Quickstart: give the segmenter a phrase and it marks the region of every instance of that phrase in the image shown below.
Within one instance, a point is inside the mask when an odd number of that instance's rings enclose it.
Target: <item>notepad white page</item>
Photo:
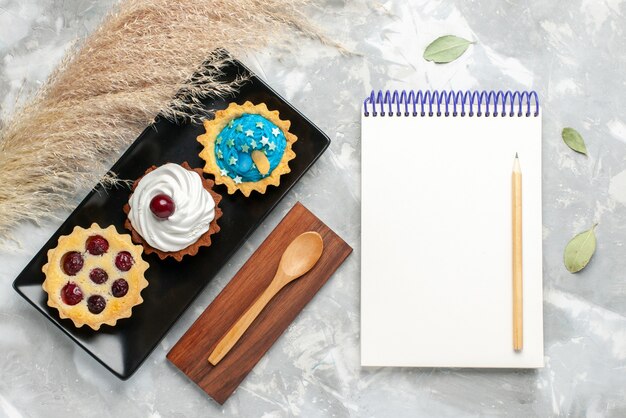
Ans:
[[[543,367],[541,149],[541,117],[429,117],[397,116],[373,117],[362,116],[362,192],[361,365],[370,366],[534,368]],[[522,172],[523,266],[523,351],[515,352],[512,345],[512,274],[511,175],[515,152],[519,155]]]

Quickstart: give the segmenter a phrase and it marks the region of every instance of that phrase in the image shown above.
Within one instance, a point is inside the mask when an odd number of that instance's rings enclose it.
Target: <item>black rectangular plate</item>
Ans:
[[[299,138],[293,147],[297,157],[290,162],[291,173],[282,176],[279,188],[270,186],[264,195],[254,192],[247,198],[240,193],[228,195],[224,186],[216,186],[216,191],[224,197],[220,205],[224,213],[219,222],[222,231],[212,237],[212,245],[201,249],[195,257],[184,257],[181,263],[169,258],[162,262],[154,253],[143,258],[151,265],[146,274],[149,285],[142,293],[145,302],[133,310],[132,318],[122,320],[114,327],[104,326],[97,332],[87,327],[75,328],[69,319],[61,320],[56,310],[47,306],[47,296],[41,287],[44,277],[41,268],[45,264],[47,251],[55,247],[60,236],[69,234],[76,225],[88,228],[94,221],[103,227],[114,224],[119,232],[126,233],[123,224],[126,218],[122,209],[130,194],[129,188],[114,188],[106,191],[99,185],[84,199],[23,270],[13,283],[15,290],[99,362],[121,379],[127,379],[132,375],[191,303],[274,208],[326,149],[330,142],[329,138],[298,111],[238,61],[234,61],[225,72],[225,79],[233,79],[239,75],[250,75],[249,81],[244,84],[233,98],[204,100],[204,104],[210,109],[224,109],[229,102],[243,103],[246,99],[256,103],[265,102],[269,108],[280,112],[280,117],[291,121],[290,131]],[[148,167],[169,162],[181,163],[186,161],[193,167],[204,167],[203,162],[198,155],[202,148],[195,138],[204,132],[203,126],[193,124],[177,125],[162,119],[147,128],[111,168],[121,179],[137,179]]]

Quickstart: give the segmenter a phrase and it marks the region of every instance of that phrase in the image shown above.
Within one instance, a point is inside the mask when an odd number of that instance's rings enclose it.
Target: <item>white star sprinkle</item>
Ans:
[[[280,132],[279,128],[273,128],[272,130],[272,134],[276,137],[278,136]]]
[[[268,146],[268,147],[270,151],[274,151],[276,148],[276,144],[272,142],[270,142]]]
[[[264,136],[262,136],[261,142],[262,146],[264,146],[268,145],[269,140],[270,139]]]
[[[229,161],[230,166],[231,165],[235,165],[237,162],[237,158],[235,157],[231,157]]]
[[[250,142],[250,146],[253,148],[256,148],[257,144],[255,140],[253,138]]]
[[[233,179],[235,183],[235,184],[239,184],[242,182],[242,178],[243,177],[237,176]]]
[[[225,169],[221,169],[220,172],[221,176],[226,176],[228,175],[228,171]]]
[[[241,146],[241,151],[245,153],[248,153],[249,151],[249,146],[246,144],[245,144]]]
[[[217,155],[218,159],[222,159],[223,157],[222,151],[218,149],[217,151]]]
[[[249,129],[249,131],[248,129],[245,133],[247,138],[248,137],[252,137],[254,133],[253,131]]]
[[[264,124],[261,122],[257,122],[256,125],[257,128],[262,128],[260,129],[264,128]]]

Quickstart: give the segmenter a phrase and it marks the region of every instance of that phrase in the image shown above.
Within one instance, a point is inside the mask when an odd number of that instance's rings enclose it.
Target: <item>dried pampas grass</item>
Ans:
[[[308,0],[128,0],[123,2],[83,44],[69,53],[36,96],[12,115],[0,132],[0,239],[11,238],[10,231],[23,220],[39,221],[51,216],[61,208],[66,208],[78,192],[91,187],[102,178],[111,162],[111,158],[127,146],[159,113],[171,119],[191,117],[199,111],[198,100],[209,95],[224,95],[235,91],[237,84],[222,84],[216,79],[228,58],[216,52],[216,48],[224,48],[236,54],[261,48],[271,42],[288,42],[295,32],[325,41],[315,28],[309,24],[301,9]],[[189,77],[205,62],[208,70],[193,79]]]

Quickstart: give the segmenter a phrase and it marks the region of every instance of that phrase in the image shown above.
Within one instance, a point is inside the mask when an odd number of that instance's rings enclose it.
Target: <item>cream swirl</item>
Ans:
[[[209,228],[211,222],[215,216],[215,203],[210,193],[204,188],[200,176],[195,172],[188,170],[178,164],[168,163],[145,175],[139,182],[129,201],[130,210],[128,216],[133,227],[151,247],[167,252],[172,252],[181,250],[196,242]],[[159,194],[164,194],[172,198],[175,204],[175,211],[168,219],[159,218],[153,214],[150,208],[151,199]]]

